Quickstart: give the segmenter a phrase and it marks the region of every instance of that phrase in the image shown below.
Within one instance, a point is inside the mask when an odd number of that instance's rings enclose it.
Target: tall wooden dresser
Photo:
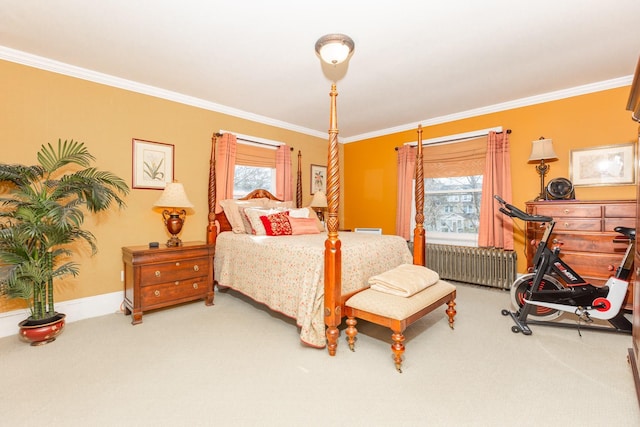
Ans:
[[[527,202],[526,209],[528,213],[553,217],[556,223],[549,242],[551,247],[557,246],[561,248],[560,257],[586,280],[595,285],[603,285],[619,265],[627,247],[626,243],[614,243],[614,237],[619,235],[612,230],[617,226],[636,227],[636,200],[581,201],[573,200],[563,200],[561,201],[549,201]],[[531,270],[537,245],[544,231],[544,224],[529,222],[526,225],[526,248],[527,266]],[[625,309],[632,309],[633,286],[630,285],[625,302]]]

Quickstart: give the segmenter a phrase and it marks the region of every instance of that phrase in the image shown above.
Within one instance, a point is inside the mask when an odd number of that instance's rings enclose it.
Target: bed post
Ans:
[[[296,207],[301,209],[302,205],[302,183],[301,160],[301,152],[302,151],[298,150],[298,154],[297,177],[296,200]]]
[[[328,211],[326,223],[328,232],[328,236],[325,242],[324,267],[324,311],[328,352],[333,357],[336,353],[339,334],[338,327],[341,321],[341,243],[338,234],[338,215],[340,186],[339,179],[339,158],[336,102],[337,92],[335,82],[331,88],[330,96],[331,100],[327,174],[327,191]]]
[[[416,217],[415,215],[416,226],[414,230],[414,251],[413,264],[425,266],[425,245],[424,216],[424,181],[423,160],[422,137],[422,126],[418,125],[418,139],[415,170],[415,199]]]
[[[215,245],[217,236],[216,217],[215,211],[216,205],[216,152],[217,138],[222,135],[219,133],[214,133],[212,137],[212,143],[210,161],[210,165],[208,189],[208,207],[209,211],[208,216],[208,222],[206,234],[206,243],[209,245]]]

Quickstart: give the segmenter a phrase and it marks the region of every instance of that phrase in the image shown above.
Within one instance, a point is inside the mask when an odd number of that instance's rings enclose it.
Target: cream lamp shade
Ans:
[[[318,208],[324,208],[328,206],[327,202],[327,198],[323,191],[317,191],[314,195],[312,200],[310,204],[311,207]]]
[[[551,139],[546,139],[542,138],[538,140],[532,141],[532,149],[530,154],[529,161],[545,160],[552,159],[557,159],[557,156],[553,148],[552,141]]]
[[[355,45],[353,41],[350,37],[343,34],[329,34],[321,37],[315,44],[315,50],[322,60],[328,64],[335,65],[342,63],[351,55],[354,49]]]
[[[183,186],[181,183],[175,182],[167,183],[167,184],[160,198],[154,203],[153,207],[182,208],[193,208],[193,204],[189,201]]]

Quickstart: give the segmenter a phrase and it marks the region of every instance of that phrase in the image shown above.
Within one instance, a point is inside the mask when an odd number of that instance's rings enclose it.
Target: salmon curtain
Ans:
[[[233,198],[234,178],[234,173],[237,151],[237,139],[235,135],[229,133],[225,133],[218,139],[217,144],[216,169],[216,213],[223,211],[218,201]]]
[[[512,192],[510,161],[510,144],[507,132],[497,133],[492,131],[488,133],[486,160],[483,181],[480,211],[480,219],[478,241],[478,246],[501,248],[508,250],[514,250],[513,229],[512,219],[498,211],[499,207],[493,196],[498,195],[510,203]]]
[[[412,191],[415,167],[417,149],[408,145],[404,145],[398,149],[397,163],[398,175],[397,209],[396,220],[396,234],[404,238],[408,241],[411,236],[411,208],[413,197]]]
[[[288,145],[280,145],[276,151],[276,197],[287,202],[293,200],[292,178],[291,149]]]

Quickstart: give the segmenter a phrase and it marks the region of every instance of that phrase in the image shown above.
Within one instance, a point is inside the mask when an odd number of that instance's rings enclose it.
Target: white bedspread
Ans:
[[[327,237],[325,233],[312,235],[268,237],[224,232],[217,237],[214,262],[215,268],[215,279],[220,285],[232,288],[266,305],[273,310],[295,319],[300,328],[300,339],[311,346],[324,347],[326,343],[323,313],[324,283],[324,244]],[[402,264],[412,262],[412,256],[404,239],[394,235],[377,235],[347,232],[340,234],[342,258],[342,294],[368,287],[367,279]]]

